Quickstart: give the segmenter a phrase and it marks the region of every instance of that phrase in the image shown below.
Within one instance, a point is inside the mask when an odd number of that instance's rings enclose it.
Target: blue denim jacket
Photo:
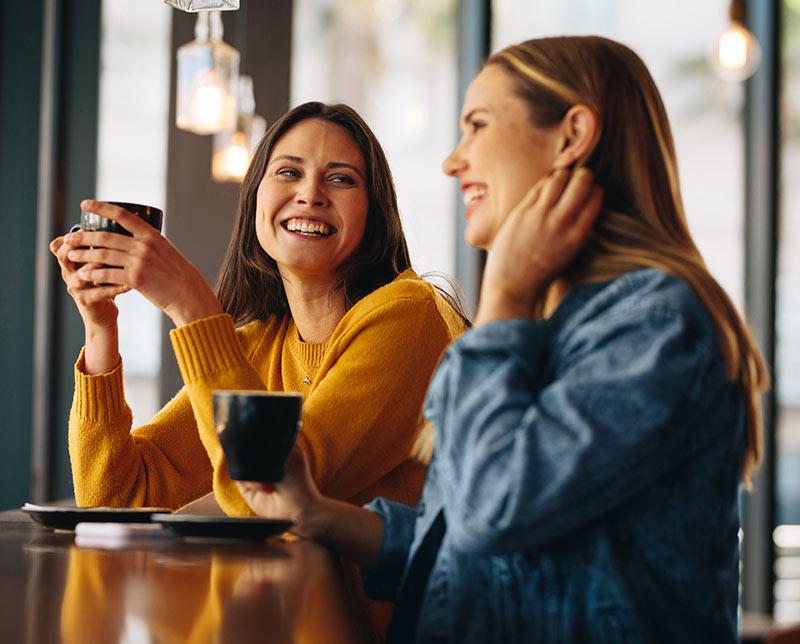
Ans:
[[[632,271],[609,283],[576,287],[547,321],[506,320],[469,331],[449,348],[431,383],[424,411],[435,427],[435,449],[421,501],[416,509],[380,498],[367,505],[385,520],[384,538],[378,558],[364,574],[365,590],[375,598],[394,599],[432,521],[442,509],[447,526],[431,567],[418,622],[416,642],[489,643],[735,642],[738,577],[738,492],[743,455],[745,418],[741,392],[726,375],[712,319],[693,292],[680,281],[654,269]]]

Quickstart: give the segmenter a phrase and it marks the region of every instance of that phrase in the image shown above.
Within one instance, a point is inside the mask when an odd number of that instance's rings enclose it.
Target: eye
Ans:
[[[281,176],[293,178],[300,176],[300,172],[294,168],[284,167],[286,168],[281,168],[275,172],[275,176]]]
[[[355,185],[355,180],[351,177],[347,175],[342,174],[340,175],[335,175],[329,178],[330,182],[337,183],[347,185]]]
[[[482,121],[478,120],[472,120],[469,124],[472,133],[474,133],[486,126],[486,123]]]

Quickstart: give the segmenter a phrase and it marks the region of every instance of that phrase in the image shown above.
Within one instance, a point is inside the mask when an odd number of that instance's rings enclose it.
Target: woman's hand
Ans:
[[[286,472],[282,481],[271,484],[252,482],[237,482],[238,487],[246,502],[255,513],[261,517],[277,519],[291,518],[298,521],[292,531],[299,536],[316,538],[315,523],[322,497],[310,473],[307,461],[301,449],[295,444],[287,460]]]
[[[62,245],[67,247],[59,257],[63,272],[65,263],[69,263],[75,273],[74,283],[83,285],[84,289],[98,288],[97,292],[86,296],[87,301],[92,302],[133,289],[138,291],[170,317],[177,326],[222,312],[221,305],[200,272],[162,235],[148,224],[119,206],[85,199],[81,204],[82,209],[116,221],[132,233],[132,237],[115,233],[78,231],[62,237]],[[87,287],[92,284],[107,284],[113,286]]]
[[[484,273],[476,326],[501,319],[530,317],[535,302],[564,270],[584,244],[602,205],[602,190],[593,184],[593,174],[584,167],[573,172],[562,168],[538,182],[509,214],[494,239]]]
[[[267,518],[294,518],[296,523],[291,532],[301,537],[311,538],[331,548],[362,566],[370,565],[379,552],[383,535],[383,521],[378,515],[367,509],[324,496],[319,491],[311,476],[306,459],[301,449],[295,444],[289,457],[285,475],[282,481],[272,484],[242,482],[236,483],[246,502],[257,515]]]
[[[57,257],[61,270],[62,278],[67,286],[67,290],[75,302],[84,324],[85,332],[85,345],[83,371],[88,375],[96,375],[110,372],[119,365],[118,330],[117,324],[118,310],[114,300],[116,296],[129,290],[128,286],[112,285],[96,285],[81,272],[85,267],[82,262],[69,258],[73,252],[81,250],[79,244],[70,234],[53,240],[50,245],[50,250]],[[99,268],[99,266],[89,266],[89,268]]]
[[[129,290],[127,286],[114,285],[106,286],[95,286],[91,280],[87,280],[81,270],[85,267],[83,262],[70,259],[70,255],[75,251],[81,250],[74,237],[70,234],[58,237],[51,242],[49,248],[56,257],[60,265],[62,278],[66,285],[69,293],[75,302],[86,327],[94,327],[102,329],[111,329],[116,327],[118,315],[118,309],[114,302],[116,296]],[[99,268],[99,266],[89,266],[89,268]]]

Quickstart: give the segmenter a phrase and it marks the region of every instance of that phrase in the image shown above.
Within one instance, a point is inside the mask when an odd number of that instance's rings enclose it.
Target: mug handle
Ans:
[[[69,233],[73,233],[82,230],[82,228],[80,224],[75,224],[70,228]]]

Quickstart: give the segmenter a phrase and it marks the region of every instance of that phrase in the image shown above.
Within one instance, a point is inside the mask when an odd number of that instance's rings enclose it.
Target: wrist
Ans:
[[[535,300],[528,294],[515,294],[504,290],[494,289],[484,290],[481,294],[474,326],[481,326],[488,323],[501,320],[531,317]]]
[[[202,303],[187,303],[187,305],[164,311],[173,322],[176,328],[186,325],[199,320],[221,314],[223,313],[222,307],[218,300],[214,297],[213,301],[210,300]]]
[[[86,375],[97,375],[109,373],[115,369],[120,363],[118,340],[118,331],[116,325],[110,328],[106,327],[85,327],[85,342],[83,370]]]
[[[315,540],[326,545],[330,543],[336,516],[335,503],[332,499],[320,495],[309,503],[306,506],[297,518],[297,528],[296,533],[301,536]]]

